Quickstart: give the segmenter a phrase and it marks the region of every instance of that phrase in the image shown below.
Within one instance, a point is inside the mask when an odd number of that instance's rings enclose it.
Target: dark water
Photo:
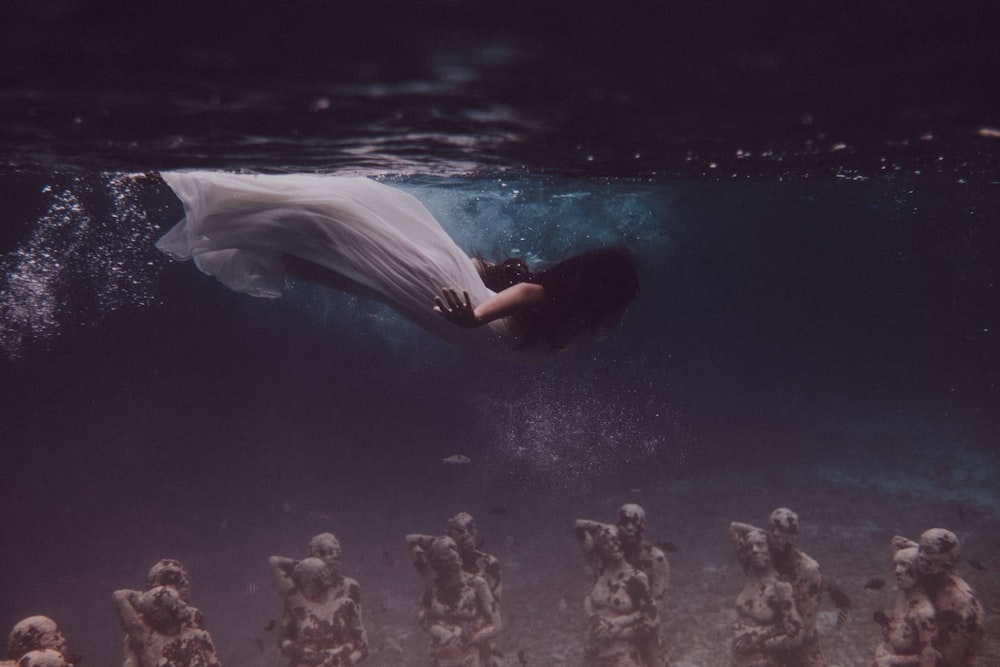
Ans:
[[[993,3],[954,7],[883,2],[845,14],[796,3],[667,5],[612,14],[600,3],[376,3],[361,11],[308,2],[296,12],[231,4],[68,2],[4,3],[0,108],[2,403],[0,629],[33,612],[53,615],[90,665],[120,660],[119,631],[108,598],[117,587],[141,587],[146,569],[160,557],[178,557],[191,569],[200,606],[227,665],[264,664],[253,642],[280,604],[267,583],[266,556],[300,553],[311,534],[332,529],[345,545],[345,570],[362,581],[373,638],[394,638],[406,654],[376,653],[371,664],[422,664],[424,645],[412,617],[420,587],[399,545],[405,531],[436,531],[459,509],[474,513],[508,568],[509,591],[544,576],[537,589],[574,602],[586,585],[568,526],[575,515],[609,519],[622,498],[644,503],[657,530],[679,540],[678,576],[729,558],[724,519],[761,520],[770,505],[791,503],[833,523],[880,522],[857,550],[877,554],[866,572],[885,573],[888,536],[944,523],[981,554],[997,542],[997,434],[1000,427],[1000,106],[990,78],[999,63]],[[188,167],[282,171],[359,172],[379,176],[419,197],[465,249],[516,253],[541,263],[596,244],[627,243],[642,262],[642,295],[620,329],[583,341],[545,367],[523,368],[480,359],[442,343],[379,306],[300,284],[279,302],[250,299],[158,254],[152,244],[182,213],[170,190],[134,176],[142,171]],[[582,624],[546,625],[515,595],[507,595],[509,661],[520,645],[572,644]],[[885,476],[900,512],[866,503]],[[698,665],[697,652],[675,637],[675,662]],[[836,531],[828,554],[815,554],[838,577]],[[469,467],[442,466],[440,457],[469,455]],[[736,574],[721,595],[736,597]]]

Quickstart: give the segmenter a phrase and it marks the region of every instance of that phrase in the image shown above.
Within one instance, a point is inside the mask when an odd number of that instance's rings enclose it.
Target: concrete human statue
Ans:
[[[668,559],[663,551],[645,539],[646,517],[645,511],[639,504],[627,503],[619,507],[617,524],[625,560],[644,573],[648,579],[651,596],[662,614],[665,595],[670,585],[670,568]],[[590,520],[581,519],[576,521],[575,528],[578,538],[583,544],[585,551],[595,554],[588,544],[592,544],[594,534],[604,523]],[[665,661],[661,637],[649,637],[642,649],[644,659],[648,665],[664,665]],[[597,573],[599,562],[595,560],[591,564]]]
[[[126,635],[125,667],[220,667],[211,637],[204,627],[201,612],[185,603],[177,589],[172,586],[157,585],[145,591],[122,589],[114,592],[112,598]]]
[[[180,562],[174,559],[162,559],[151,567],[147,575],[147,590],[159,586],[171,586],[177,590],[182,600],[186,601],[190,598],[191,588],[190,579],[186,570]]]
[[[13,667],[30,655],[32,663],[40,666],[49,664],[56,665],[61,661],[64,665],[71,667],[80,661],[79,657],[69,653],[66,640],[53,619],[43,615],[35,615],[24,619],[15,624],[9,636],[7,650],[9,661],[0,661],[0,667]]]
[[[767,536],[774,568],[782,579],[791,584],[794,594],[795,605],[803,625],[802,641],[789,657],[790,664],[800,667],[823,667],[824,661],[816,628],[816,622],[823,590],[823,579],[818,562],[798,548],[800,526],[797,514],[790,509],[782,507],[774,510],[769,517]]]
[[[730,524],[730,535],[736,547],[737,558],[749,580],[736,598],[737,619],[733,627],[733,637],[731,646],[733,667],[800,667],[794,656],[804,637],[802,619],[796,607],[792,585],[782,579],[774,567],[766,531],[751,525],[735,522]]]
[[[174,559],[161,559],[154,564],[147,573],[146,591],[150,591],[159,587],[170,587],[176,591],[181,602],[186,605],[191,593],[190,578],[183,564]],[[140,655],[140,651],[132,635],[127,632],[124,641],[123,649],[124,655],[124,667],[138,667],[143,664]],[[190,616],[189,623],[203,629],[201,616],[197,609],[190,607],[186,607]]]
[[[933,528],[922,533],[918,541],[917,568],[920,583],[925,590],[935,610],[937,629],[934,647],[941,655],[935,667],[976,667],[978,663],[977,655],[983,632],[984,611],[972,588],[954,572],[960,557],[960,548],[957,536],[951,531],[940,528]]]
[[[425,551],[431,574],[419,609],[418,620],[421,627],[431,638],[431,664],[435,667],[490,667],[494,665],[494,640],[502,627],[500,605],[494,597],[489,584],[483,576],[469,573],[463,569],[461,556],[456,542],[449,535],[433,538]]]
[[[654,667],[662,664],[662,659],[656,650],[659,633],[659,611],[652,595],[647,575],[626,560],[619,526],[589,522],[586,531],[576,531],[590,563],[597,573],[593,586],[584,601],[584,607],[588,620],[588,635],[584,663],[589,667]]]
[[[478,548],[479,540],[477,525],[472,515],[466,512],[460,512],[448,519],[446,535],[452,538],[458,547],[462,562],[462,569],[470,574],[481,576],[489,583],[494,598],[499,604],[502,594],[501,566],[498,558]],[[436,536],[413,533],[404,538],[418,572],[428,580],[431,575],[430,567],[427,558],[427,549]]]
[[[362,620],[360,587],[356,581],[340,573],[341,548],[338,540],[330,533],[323,533],[312,538],[307,549],[307,557],[301,560],[278,556],[269,557],[269,564],[274,584],[283,600],[283,617],[278,636],[278,645],[283,655],[288,658],[290,667],[344,667],[360,663],[368,656],[368,641]]]
[[[888,614],[877,612],[875,618],[882,628],[883,640],[876,648],[873,667],[936,667],[941,655],[933,646],[937,633],[935,610],[919,577],[917,565],[918,557],[918,544],[901,536],[896,536],[891,540],[893,571],[898,591],[892,608]]]
[[[40,650],[34,650],[27,653],[18,660],[16,664],[17,667],[67,667],[70,665],[66,661],[64,655],[59,651],[52,649],[44,649]]]

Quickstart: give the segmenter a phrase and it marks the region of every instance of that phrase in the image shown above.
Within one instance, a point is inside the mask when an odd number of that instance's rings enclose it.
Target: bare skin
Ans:
[[[461,298],[454,288],[446,288],[442,290],[443,297],[435,297],[434,310],[451,323],[466,328],[476,328],[498,319],[508,317],[528,308],[545,304],[545,291],[542,286],[530,283],[518,283],[498,293],[492,298],[473,308],[467,291],[463,291]]]

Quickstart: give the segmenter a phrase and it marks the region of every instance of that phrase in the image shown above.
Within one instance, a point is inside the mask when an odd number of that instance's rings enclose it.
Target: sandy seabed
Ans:
[[[3,616],[12,622],[31,613],[48,613],[60,623],[72,649],[84,655],[84,665],[118,665],[121,632],[110,604],[110,591],[122,587],[142,588],[147,568],[160,557],[178,557],[187,565],[193,580],[192,604],[200,608],[226,667],[276,667],[287,664],[277,651],[269,621],[280,618],[281,602],[268,580],[266,557],[272,553],[300,557],[310,536],[328,529],[338,535],[344,548],[343,573],[360,581],[371,652],[365,664],[371,667],[427,666],[429,641],[415,621],[423,584],[408,559],[401,538],[407,532],[443,532],[447,517],[463,509],[476,515],[485,550],[500,558],[503,569],[503,629],[497,644],[503,666],[527,665],[581,665],[586,623],[582,603],[593,580],[571,530],[576,517],[613,521],[620,504],[637,501],[647,510],[647,540],[671,544],[672,585],[665,604],[661,631],[672,667],[724,667],[729,664],[730,626],[735,617],[733,603],[745,581],[727,534],[730,520],[762,524],[773,508],[786,505],[800,514],[800,547],[819,562],[826,579],[849,596],[852,608],[839,625],[835,604],[825,595],[818,624],[827,667],[868,667],[881,634],[872,614],[890,607],[894,598],[889,541],[895,533],[915,538],[926,528],[943,527],[954,531],[962,541],[963,558],[957,571],[977,592],[987,612],[981,666],[1000,665],[1000,520],[1000,471],[996,454],[985,449],[923,447],[871,466],[868,446],[861,446],[795,467],[736,465],[680,475],[671,480],[595,490],[581,495],[517,488],[503,498],[492,492],[457,503],[454,497],[430,497],[424,502],[386,502],[371,521],[344,521],[351,514],[345,504],[301,511],[289,502],[273,510],[289,518],[229,519],[225,522],[188,517],[182,537],[164,526],[160,535],[145,529],[143,540],[131,543],[94,541],[83,546],[75,575],[69,564],[32,584],[41,564],[9,575],[13,590]],[[112,523],[121,536],[139,534],[124,515]],[[880,590],[865,587],[873,577],[887,582]]]
[[[542,513],[529,502],[513,500],[503,516],[480,514],[480,534],[487,540],[484,548],[502,559],[504,584],[503,631],[498,642],[502,665],[518,665],[520,653],[530,665],[581,665],[586,621],[581,605],[592,579],[570,528],[578,516],[613,521],[618,505],[637,501],[648,510],[647,538],[676,546],[669,555],[673,580],[664,611],[662,633],[672,667],[722,667],[729,664],[730,625],[735,618],[734,601],[745,581],[728,538],[728,523],[734,519],[761,525],[774,507],[788,505],[798,512],[803,525],[800,547],[819,561],[826,580],[847,594],[852,603],[846,618],[838,624],[837,608],[826,595],[817,621],[827,667],[868,667],[881,636],[873,613],[890,608],[896,592],[891,572],[889,540],[896,533],[916,538],[927,527],[947,527],[962,539],[963,558],[958,571],[976,590],[986,610],[986,629],[980,665],[1000,665],[1000,580],[996,575],[1000,545],[1000,476],[994,456],[955,451],[939,462],[928,459],[888,470],[871,470],[848,456],[834,465],[819,465],[791,480],[779,470],[710,473],[651,487],[629,488],[584,502],[550,503]],[[408,561],[398,553],[387,549],[376,563],[361,563],[350,573],[362,582],[371,653],[365,664],[373,666],[426,666],[428,641],[414,620],[422,586]],[[222,656],[227,664],[269,667],[285,664],[273,648],[273,639],[262,635],[263,646]],[[887,583],[878,591],[865,586],[874,577]]]

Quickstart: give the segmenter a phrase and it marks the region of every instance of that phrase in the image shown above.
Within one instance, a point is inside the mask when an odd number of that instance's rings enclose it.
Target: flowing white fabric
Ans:
[[[284,255],[292,255],[321,266],[369,289],[403,315],[433,333],[453,343],[496,358],[530,362],[551,356],[537,350],[518,350],[518,339],[503,319],[472,330],[452,325],[433,310],[434,299],[445,286],[468,292],[474,307],[494,295],[482,282],[470,258],[452,240],[425,207],[413,196],[368,178],[315,175],[254,175],[219,172],[169,172],[160,174],[184,205],[185,218],[166,233],[155,245],[174,260],[193,259],[200,271],[216,277],[230,289],[259,297],[280,298],[285,280]]]

